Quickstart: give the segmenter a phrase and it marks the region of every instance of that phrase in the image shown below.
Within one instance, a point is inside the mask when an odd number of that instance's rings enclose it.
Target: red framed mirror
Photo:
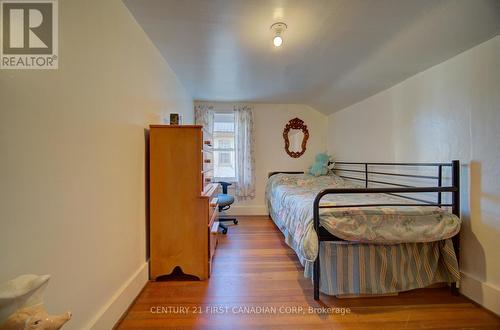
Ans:
[[[304,154],[306,150],[307,145],[307,141],[309,137],[309,132],[306,124],[305,126],[304,121],[298,118],[294,118],[289,121],[286,125],[283,132],[283,137],[285,141],[285,150],[288,155],[293,158],[298,158]]]

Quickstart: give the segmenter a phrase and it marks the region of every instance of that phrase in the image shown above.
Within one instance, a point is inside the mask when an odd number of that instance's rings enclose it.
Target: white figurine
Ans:
[[[48,314],[43,305],[43,294],[50,278],[49,274],[41,276],[29,274],[31,275],[22,275],[10,281],[0,284],[0,330],[28,329],[33,330],[56,330],[61,328],[71,317],[71,313],[68,312],[57,316]]]

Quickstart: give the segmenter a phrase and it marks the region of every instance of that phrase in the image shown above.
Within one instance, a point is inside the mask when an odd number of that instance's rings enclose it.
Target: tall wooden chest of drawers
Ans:
[[[168,125],[150,125],[150,275],[151,279],[156,279],[160,276],[171,274],[177,266],[186,274],[193,275],[201,280],[209,278],[211,263],[217,242],[217,230],[218,226],[217,215],[218,211],[216,194],[218,189],[218,184],[210,182],[213,174],[212,159],[212,138],[201,126],[193,125],[172,126]]]

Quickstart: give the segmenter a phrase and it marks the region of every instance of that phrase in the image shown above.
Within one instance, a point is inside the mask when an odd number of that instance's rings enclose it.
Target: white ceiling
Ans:
[[[284,103],[301,103],[310,105],[325,113],[331,113],[364,99],[494,36],[500,31],[500,1],[464,0],[242,0],[124,0],[125,4],[166,59],[185,87],[195,100]],[[282,20],[288,25],[282,48],[273,48],[270,24]]]

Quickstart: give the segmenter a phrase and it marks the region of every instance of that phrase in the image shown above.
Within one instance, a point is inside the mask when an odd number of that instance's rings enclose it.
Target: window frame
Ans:
[[[213,139],[215,140],[216,131],[215,130],[215,114],[226,114],[230,113],[233,114],[233,126],[234,128],[232,133],[234,142],[233,147],[229,148],[220,148],[216,145],[214,140],[214,145],[213,149],[214,159],[215,160],[215,152],[230,152],[228,153],[234,152],[234,164],[235,168],[234,170],[235,174],[234,177],[219,177],[215,176],[215,161],[214,162],[214,181],[218,182],[223,181],[223,182],[236,183],[237,181],[237,168],[236,164],[237,160],[236,151],[236,131],[235,114],[233,110],[223,110],[222,109],[214,111],[214,117],[212,133]]]

